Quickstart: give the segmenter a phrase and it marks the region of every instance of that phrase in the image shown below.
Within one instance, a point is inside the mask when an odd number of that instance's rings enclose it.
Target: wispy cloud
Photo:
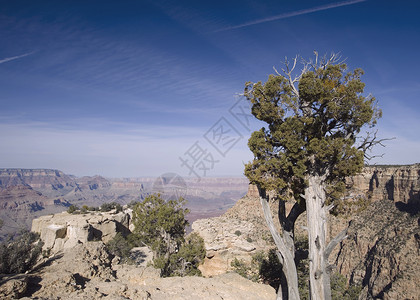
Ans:
[[[11,57],[5,58],[0,60],[0,64],[8,62],[14,60],[28,56],[34,53],[32,52],[30,52],[22,55]]]
[[[244,23],[239,25],[231,26],[214,31],[215,32],[219,32],[224,31],[241,28],[254,25],[273,21],[292,17],[311,13],[319,11],[326,10],[343,6],[352,5],[358,3],[368,1],[366,0],[352,0],[348,1],[338,2],[334,3],[320,6],[296,11],[277,15],[265,18]]]

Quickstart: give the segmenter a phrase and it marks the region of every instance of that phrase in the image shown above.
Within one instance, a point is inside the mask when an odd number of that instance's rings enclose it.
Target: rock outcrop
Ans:
[[[222,216],[206,219],[197,220],[192,225],[193,231],[198,233],[205,240],[206,253],[206,257],[203,263],[199,268],[204,276],[212,276],[225,273],[232,270],[231,263],[235,258],[250,264],[253,255],[259,251],[266,251],[272,247],[270,235],[266,227],[259,202],[257,198],[246,196],[242,198]]]
[[[24,299],[121,299],[143,300],[147,299],[151,300],[182,299],[192,300],[201,299],[207,300],[224,299],[240,300],[245,299],[275,299],[275,292],[272,287],[251,282],[234,273],[225,274],[211,278],[195,277],[182,277],[160,278],[160,270],[150,267],[135,265],[118,264],[118,260],[108,253],[103,242],[95,242],[79,243],[70,249],[66,249],[61,253],[54,256],[38,266],[35,270],[28,274],[10,278],[4,278],[0,285],[0,294],[3,299],[13,299],[17,297]]]
[[[71,214],[64,212],[58,214],[43,216],[32,221],[32,231],[39,233],[44,243],[43,249],[48,249],[54,253],[56,253],[65,249],[70,249],[80,243],[84,244],[90,241],[99,240],[106,242],[110,240],[119,232],[126,236],[129,232],[131,216],[131,211],[126,211],[117,213],[111,212],[90,212],[86,214]]]

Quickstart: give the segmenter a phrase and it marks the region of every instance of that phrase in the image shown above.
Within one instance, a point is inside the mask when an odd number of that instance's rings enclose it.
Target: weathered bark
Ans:
[[[277,295],[277,299],[283,299],[298,300],[300,299],[299,295],[298,286],[297,271],[294,259],[294,252],[291,251],[290,246],[285,240],[279,233],[274,224],[272,215],[268,201],[264,191],[259,188],[260,199],[265,219],[271,234],[273,238],[278,250],[277,255],[283,267],[283,272],[286,279],[287,285],[287,293],[283,292],[281,285],[280,286]]]
[[[326,256],[327,215],[328,213],[328,209],[325,204],[326,197],[323,177],[316,175],[311,175],[308,179],[308,186],[305,190],[307,216],[308,230],[309,254],[310,282],[310,291],[311,299],[318,300],[324,299],[327,300],[331,299],[330,278],[330,274],[328,259]]]

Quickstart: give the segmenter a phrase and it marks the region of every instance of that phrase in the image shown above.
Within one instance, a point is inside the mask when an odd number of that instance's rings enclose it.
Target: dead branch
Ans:
[[[327,261],[332,251],[336,246],[339,243],[347,237],[347,234],[349,227],[347,227],[334,238],[330,241],[324,252],[324,257]]]

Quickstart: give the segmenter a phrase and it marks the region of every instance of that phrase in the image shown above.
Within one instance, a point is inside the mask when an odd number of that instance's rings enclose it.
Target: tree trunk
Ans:
[[[260,199],[265,219],[267,223],[268,227],[280,254],[278,256],[283,268],[283,272],[286,279],[287,285],[287,294],[283,291],[280,285],[277,295],[277,299],[282,299],[298,300],[300,299],[299,295],[298,286],[297,272],[295,263],[294,259],[294,255],[287,246],[283,238],[279,233],[274,224],[272,215],[267,198],[260,188],[259,188]],[[285,297],[281,297],[282,293]]]
[[[325,203],[326,198],[324,180],[323,176],[314,175],[310,175],[308,179],[308,186],[305,190],[307,216],[309,251],[310,283],[310,291],[311,299],[316,300],[331,300],[330,280],[328,257],[326,257],[327,216],[328,212]]]

